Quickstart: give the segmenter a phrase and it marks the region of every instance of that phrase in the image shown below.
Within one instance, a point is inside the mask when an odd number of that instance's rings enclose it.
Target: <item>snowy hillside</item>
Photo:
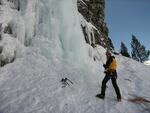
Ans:
[[[118,83],[123,98],[121,102],[117,102],[114,90],[110,81],[107,85],[106,100],[101,100],[95,97],[96,93],[100,93],[101,87],[101,82],[104,76],[104,70],[102,65],[105,61],[105,49],[99,45],[94,49],[89,45],[85,43],[83,34],[80,25],[80,21],[76,5],[76,0],[63,0],[59,1],[55,0],[19,0],[20,10],[14,8],[18,2],[7,2],[7,0],[2,0],[2,5],[0,5],[1,40],[0,43],[2,48],[1,59],[1,63],[7,61],[5,65],[0,68],[0,113],[142,113],[150,113],[150,75],[149,77],[150,67],[124,57],[118,55],[116,58],[119,66],[118,69]],[[68,84],[62,84],[62,78],[68,78]],[[138,97],[144,98],[137,101],[131,99],[134,99]],[[12,28],[12,32],[9,31],[8,28]],[[96,61],[92,60],[95,56]],[[7,27],[7,32],[4,32]]]
[[[0,111],[3,113],[142,113],[149,113],[150,104],[146,102],[141,102],[137,104],[128,101],[128,99],[133,99],[137,96],[142,97],[148,100],[150,99],[150,82],[149,84],[150,79],[149,75],[150,71],[149,67],[145,66],[144,65],[120,56],[116,56],[119,63],[118,78],[118,82],[123,98],[122,102],[117,102],[115,93],[112,86],[109,81],[105,100],[96,99],[95,95],[100,92],[101,82],[104,76],[103,70],[101,62],[95,62],[89,61],[88,64],[81,67],[80,65],[57,63],[59,64],[53,64],[45,58],[35,53],[31,53],[29,52],[27,56],[19,59],[1,69],[0,74],[0,92],[1,96],[0,101]],[[71,80],[73,84],[69,83],[71,86],[62,87],[61,79],[66,77]]]

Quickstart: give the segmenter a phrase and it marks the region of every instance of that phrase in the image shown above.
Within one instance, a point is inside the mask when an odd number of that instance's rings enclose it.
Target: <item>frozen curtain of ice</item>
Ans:
[[[74,58],[81,59],[86,57],[85,42],[83,34],[81,29],[80,24],[77,8],[77,1],[75,0],[21,0],[19,1],[21,13],[24,18],[25,22],[26,34],[26,45],[34,46],[35,47],[39,48],[41,54],[48,58],[49,59],[54,59],[65,58],[70,59]]]
[[[23,45],[27,47],[33,47],[37,49],[40,54],[51,60],[57,60],[57,61],[61,59],[76,60],[82,61],[87,58],[87,53],[86,46],[83,34],[81,28],[79,16],[77,8],[77,1],[75,0],[0,0],[3,5],[4,10],[3,21],[0,22],[4,25],[11,27],[13,34],[9,37],[14,37],[19,41],[21,45]],[[14,57],[17,50],[14,49],[13,51]],[[20,51],[16,53],[21,53],[19,48],[19,50]],[[4,34],[3,37],[5,37]],[[5,56],[7,55],[2,55]]]

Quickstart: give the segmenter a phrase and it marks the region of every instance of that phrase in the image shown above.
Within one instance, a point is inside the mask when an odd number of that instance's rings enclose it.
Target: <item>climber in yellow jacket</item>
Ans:
[[[117,67],[117,63],[114,56],[112,56],[110,51],[107,51],[106,54],[107,59],[106,64],[103,64],[103,66],[105,69],[104,73],[106,74],[102,82],[101,93],[102,94],[97,94],[96,96],[102,99],[106,98],[105,97],[106,83],[111,79],[113,86],[117,95],[117,100],[120,101],[121,101],[121,96],[119,88],[117,84],[117,80],[116,82],[117,76],[117,72],[116,71]]]

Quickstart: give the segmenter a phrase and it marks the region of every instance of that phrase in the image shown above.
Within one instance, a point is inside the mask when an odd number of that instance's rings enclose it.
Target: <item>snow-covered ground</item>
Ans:
[[[150,60],[146,61],[143,63],[146,65],[150,65]]]
[[[20,0],[20,11],[13,10],[8,8],[9,4],[7,2],[1,6],[0,6],[2,14],[3,20],[0,20],[3,25],[7,25],[10,21],[12,27],[17,28],[13,32],[13,34],[8,34],[1,32],[2,36],[1,45],[6,51],[2,51],[3,55],[10,59],[15,57],[15,61],[0,68],[0,113],[150,113],[150,103],[141,101],[138,104],[127,101],[137,96],[145,98],[146,100],[150,100],[150,67],[127,58],[118,55],[116,57],[118,64],[118,84],[120,88],[122,96],[122,102],[117,102],[115,93],[110,81],[107,85],[106,98],[105,100],[101,100],[95,97],[96,93],[100,93],[102,80],[104,76],[104,70],[102,65],[105,61],[105,49],[99,45],[94,49],[85,43],[80,24],[80,19],[77,12],[76,1],[74,0],[63,0],[59,1],[55,0]],[[65,88],[61,82],[62,78],[67,78],[73,82],[73,85],[69,80]],[[16,19],[19,22],[12,21],[15,17],[11,17],[17,14]],[[5,17],[9,17],[7,22]],[[96,61],[92,60],[95,56]],[[5,45],[6,42],[9,43]]]
[[[109,81],[105,100],[101,100],[95,97],[96,93],[100,93],[101,83],[104,76],[103,70],[102,63],[97,61],[95,62],[87,62],[89,63],[82,66],[78,65],[63,63],[53,64],[48,60],[45,57],[41,56],[35,52],[30,52],[30,50],[24,58],[19,58],[13,63],[7,65],[0,70],[0,111],[3,113],[142,113],[149,113],[150,104],[145,102],[137,104],[127,101],[135,96],[139,96],[144,98],[150,101],[150,76],[149,78],[150,69],[149,67],[137,62],[127,58],[120,56],[116,56],[119,65],[118,74],[118,84],[120,88],[122,96],[123,97],[122,102],[117,102],[116,95],[112,86]],[[70,86],[62,87],[64,85],[60,82],[62,78],[69,78],[73,83],[72,85],[69,81]]]

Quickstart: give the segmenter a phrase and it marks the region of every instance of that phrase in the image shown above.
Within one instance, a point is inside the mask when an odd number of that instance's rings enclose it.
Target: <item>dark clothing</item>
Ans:
[[[106,64],[105,64],[102,66],[106,69],[109,68],[110,65],[113,60],[113,58],[114,58],[116,57],[112,56],[107,60]]]
[[[104,97],[105,95],[106,85],[109,80],[111,79],[113,86],[117,95],[117,98],[120,99],[121,99],[121,96],[119,88],[117,84],[116,77],[117,79],[117,75],[110,75],[106,74],[102,82],[101,93]],[[116,72],[116,74],[117,74],[117,73]]]
[[[106,86],[107,82],[111,79],[113,86],[117,95],[117,99],[121,99],[121,96],[119,88],[117,84],[116,78],[117,80],[117,73],[115,69],[115,71],[110,73],[110,72],[105,71],[104,73],[106,74],[102,82],[101,92],[101,96],[102,94],[105,98],[105,94]],[[103,65],[106,70],[108,67],[109,67],[113,60],[113,58],[116,58],[112,56],[107,60],[106,64]]]

